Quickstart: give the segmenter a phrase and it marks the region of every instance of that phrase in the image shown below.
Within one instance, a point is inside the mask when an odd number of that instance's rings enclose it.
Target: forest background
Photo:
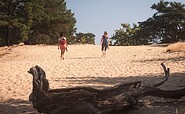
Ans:
[[[23,42],[30,45],[37,44],[46,44],[55,45],[61,33],[65,33],[69,44],[74,44],[78,43],[83,44],[95,44],[95,37],[94,33],[89,32],[87,33],[77,32],[76,23],[77,22],[73,12],[67,8],[65,0],[6,0],[2,0],[0,3],[0,46],[7,46],[17,44]],[[161,0],[161,1],[157,3],[151,4],[151,9],[156,11],[153,16],[149,18],[142,22],[134,23],[120,23],[122,28],[118,28],[112,36],[110,44],[113,45],[123,46],[124,45],[144,45],[154,43],[171,43],[185,40],[185,5],[181,3],[177,2],[170,2]]]

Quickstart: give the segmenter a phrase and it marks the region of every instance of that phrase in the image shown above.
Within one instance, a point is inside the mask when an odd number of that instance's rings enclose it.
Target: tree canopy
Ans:
[[[24,6],[24,1],[18,0],[1,0],[0,3],[0,45],[10,45],[16,43],[17,43],[21,40],[24,40],[28,38],[29,29],[29,25],[27,25],[29,20],[25,20],[27,19],[23,17],[22,16],[23,13],[26,17],[27,15],[27,13],[24,14],[23,12],[25,11]]]
[[[129,24],[122,24],[122,27],[124,27],[120,29],[115,31],[115,33],[112,38],[114,42],[113,45],[137,45],[153,43],[170,43],[180,41],[184,41],[185,39],[185,5],[181,3],[175,2],[169,2],[161,0],[159,3],[155,4],[154,3],[151,7],[152,10],[156,10],[156,14],[155,12],[152,17],[148,18],[146,21],[140,22],[137,24],[139,25],[133,24],[132,28]]]
[[[67,9],[65,0],[5,0],[1,0],[0,3],[0,46],[17,44],[24,41],[28,44],[56,44],[59,37],[60,33],[64,33],[66,35],[69,44],[78,43],[76,42],[94,44],[95,42],[95,35],[92,33],[76,33],[76,26],[75,28],[76,20],[74,14],[70,9]],[[152,17],[150,17],[145,21],[134,24],[122,23],[121,28],[115,31],[112,38],[112,45],[140,45],[152,43],[168,43],[180,41],[185,41],[185,5],[181,3],[175,2],[170,2],[162,0],[159,3],[154,3],[151,7],[152,10],[156,10]]]
[[[75,41],[82,44],[95,44],[95,35],[91,33],[80,33],[82,32],[74,34],[77,35],[75,37]]]
[[[138,25],[134,24],[132,25],[124,23],[125,24],[121,24],[122,28],[119,28],[121,29],[115,31],[115,33],[111,39],[112,39],[113,46],[114,45],[127,45],[125,46],[134,45],[138,45],[145,44],[147,43],[146,39],[145,39],[138,37],[138,32],[140,29],[140,27]]]
[[[56,44],[58,38],[60,34],[61,33],[65,33],[68,38],[69,44],[72,40],[73,41],[72,37],[76,30],[75,26],[76,22],[74,15],[71,10],[67,9],[65,0],[11,0],[4,0],[0,2],[0,45],[10,45],[25,41],[30,44],[36,44],[40,43],[51,44]]]

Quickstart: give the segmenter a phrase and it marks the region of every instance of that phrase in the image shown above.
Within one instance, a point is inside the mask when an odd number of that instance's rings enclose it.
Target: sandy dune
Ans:
[[[182,52],[174,52],[172,53],[166,52],[166,47],[162,46],[118,46],[110,47],[106,57],[101,57],[102,55],[99,45],[70,45],[69,50],[65,55],[65,60],[60,60],[60,52],[57,48],[57,46],[48,46],[36,45],[34,46],[21,46],[10,48],[12,49],[1,47],[0,50],[0,96],[0,114],[23,113],[36,113],[36,111],[32,108],[28,98],[32,90],[32,76],[27,73],[30,67],[37,65],[43,68],[46,72],[47,78],[50,84],[50,88],[60,88],[78,86],[89,86],[99,88],[116,85],[116,84],[131,81],[139,80],[143,81],[143,84],[149,84],[162,78],[163,74],[163,70],[160,65],[163,61],[166,66],[170,68],[171,75],[169,81],[160,87],[166,89],[175,89],[180,88],[179,86],[185,87],[185,53],[181,51]],[[180,101],[167,99],[169,104],[161,104],[161,101],[167,101],[164,99],[156,98],[157,103],[153,105],[147,106],[139,110],[135,110],[129,114],[141,113],[148,112],[146,114],[150,113],[167,114],[175,114],[176,108],[180,114],[184,114],[185,112],[184,105],[185,107],[185,100],[181,99]],[[152,98],[144,99],[146,101],[153,102],[154,100]]]

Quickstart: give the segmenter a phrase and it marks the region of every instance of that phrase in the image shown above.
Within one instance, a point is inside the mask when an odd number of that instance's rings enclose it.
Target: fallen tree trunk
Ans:
[[[43,113],[54,114],[113,114],[117,114],[120,112],[122,113],[126,111],[130,110],[130,108],[137,107],[138,101],[141,98],[149,95],[153,96],[178,99],[185,95],[185,88],[183,89],[170,91],[164,90],[162,90],[158,88],[157,87],[163,84],[168,80],[169,74],[169,68],[166,68],[164,64],[163,63],[161,64],[164,70],[165,77],[161,81],[157,82],[152,85],[148,86],[141,86],[141,82],[139,81],[127,83],[120,84],[113,87],[111,87],[104,89],[96,89],[89,87],[79,87],[60,89],[53,89],[49,90],[49,84],[44,71],[41,67],[37,66],[30,68],[28,72],[33,75],[33,88],[32,93],[31,93],[29,98],[32,103],[34,108],[36,108],[39,112]]]

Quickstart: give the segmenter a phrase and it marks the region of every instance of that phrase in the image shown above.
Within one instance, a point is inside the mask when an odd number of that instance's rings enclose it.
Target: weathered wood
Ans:
[[[164,79],[163,79],[158,82],[152,83],[154,84],[150,86],[155,87],[156,87],[161,85],[168,80],[169,75],[170,71],[169,68],[165,68],[167,67],[163,64],[165,63],[161,63],[161,65],[163,68],[165,76]]]
[[[36,108],[39,112],[51,114],[75,114],[73,113],[80,114],[111,114],[115,113],[124,112],[128,110],[133,107],[136,107],[138,103],[138,100],[143,97],[148,95],[161,97],[168,98],[176,98],[174,99],[180,98],[185,95],[185,88],[183,89],[170,91],[164,90],[162,90],[156,87],[161,85],[167,81],[169,76],[169,68],[167,69],[163,63],[161,64],[164,70],[165,77],[161,81],[157,82],[152,85],[148,86],[141,86],[141,82],[139,81],[127,83],[120,84],[113,87],[111,87],[104,89],[96,89],[89,87],[79,87],[59,89],[53,89],[49,90],[49,84],[44,71],[41,67],[37,66],[30,68],[29,73],[32,74],[33,78],[33,89],[31,94],[30,95],[30,100],[32,103],[34,108]]]

